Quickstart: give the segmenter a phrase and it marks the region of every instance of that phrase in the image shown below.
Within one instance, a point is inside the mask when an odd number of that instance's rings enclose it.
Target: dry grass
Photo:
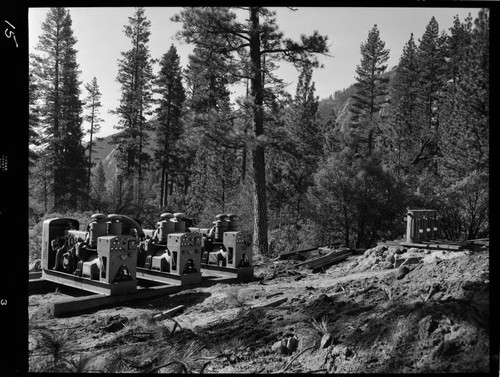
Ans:
[[[325,314],[319,322],[315,319],[312,320],[311,325],[312,328],[322,335],[330,334],[331,330],[331,323],[329,318]]]

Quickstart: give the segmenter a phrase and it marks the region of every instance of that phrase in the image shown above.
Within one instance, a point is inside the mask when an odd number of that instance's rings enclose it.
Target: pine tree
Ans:
[[[465,50],[465,56],[460,61],[457,75],[459,78],[452,99],[453,106],[451,114],[445,125],[443,143],[443,160],[448,170],[454,179],[462,179],[474,171],[488,174],[489,170],[489,14],[487,10],[481,10],[478,17],[475,21],[471,36],[471,42]]]
[[[91,170],[93,166],[92,157],[93,147],[95,146],[94,135],[100,131],[100,123],[102,120],[99,116],[99,110],[102,106],[100,101],[101,95],[96,77],[94,77],[92,81],[84,86],[88,93],[88,95],[85,101],[86,105],[85,106],[89,113],[85,115],[85,119],[89,124],[88,133],[90,137],[88,145],[89,154],[88,159],[88,179],[87,194],[90,198]]]
[[[108,202],[108,198],[105,173],[104,168],[102,161],[99,161],[92,178],[91,186],[90,199],[90,207],[95,210],[101,212],[107,211]]]
[[[270,156],[269,171],[269,206],[279,210],[287,206],[287,216],[299,217],[304,208],[305,200],[305,195],[309,186],[313,184],[311,172],[316,170],[322,154],[323,140],[320,127],[320,120],[318,116],[318,99],[315,95],[315,86],[312,80],[312,68],[307,66],[300,72],[295,97],[284,111],[286,121],[281,126],[278,122],[275,128],[280,127],[284,130],[276,135],[276,129],[268,135],[274,135],[275,140],[269,151]]]
[[[29,163],[32,167],[34,163],[38,156],[34,148],[38,147],[41,143],[39,134],[38,133],[38,129],[40,125],[40,106],[38,102],[40,95],[38,87],[34,80],[34,77],[32,73],[30,73],[29,78],[29,128],[28,133],[30,150],[29,148]]]
[[[32,56],[36,68],[33,72],[37,77],[42,92],[41,96],[45,102],[40,118],[45,130],[44,137],[47,143],[45,150],[48,157],[45,161],[49,163],[51,172],[53,203],[54,209],[76,209],[80,201],[85,195],[85,159],[84,148],[82,144],[83,133],[81,128],[82,120],[82,104],[79,98],[80,91],[78,77],[79,73],[76,58],[77,52],[74,47],[76,40],[73,35],[71,18],[69,12],[63,8],[50,8],[46,19],[42,24],[42,34],[37,48],[42,54]]]
[[[124,32],[126,37],[130,39],[132,46],[130,50],[121,53],[123,58],[119,60],[117,81],[122,85],[122,95],[119,107],[114,111],[120,118],[119,124],[116,128],[122,132],[115,136],[113,141],[117,144],[119,167],[125,179],[135,183],[135,190],[134,201],[137,217],[142,210],[141,205],[143,200],[142,193],[142,188],[145,170],[150,158],[144,149],[148,144],[148,136],[147,131],[151,128],[146,119],[152,104],[152,93],[153,78],[152,65],[154,61],[150,56],[148,45],[150,33],[150,21],[146,18],[144,8],[136,8],[135,13],[129,19],[129,24],[125,26]],[[123,177],[118,180],[123,182]]]
[[[359,152],[360,144],[366,144],[366,149],[365,153],[369,156],[374,150],[374,136],[382,132],[379,123],[379,112],[383,106],[387,101],[387,84],[390,78],[383,76],[387,67],[386,63],[389,57],[389,50],[385,49],[385,43],[380,39],[379,32],[376,24],[370,31],[366,42],[362,43],[361,48],[362,59],[356,70],[357,75],[356,92],[352,97],[354,100],[350,109],[353,114],[352,122],[353,132],[353,147],[355,152]]]
[[[157,87],[156,91],[160,94],[159,106],[156,112],[157,114],[158,126],[156,129],[156,136],[157,146],[155,150],[155,160],[158,164],[161,170],[160,181],[160,200],[159,204],[160,208],[167,206],[168,188],[168,177],[179,171],[179,162],[176,157],[180,154],[177,148],[177,142],[181,135],[182,131],[181,114],[182,116],[182,107],[186,97],[182,81],[182,73],[180,63],[180,59],[175,48],[172,44],[169,51],[164,54],[160,62],[160,70],[156,82]]]
[[[418,83],[420,75],[418,57],[418,49],[414,41],[413,34],[411,34],[410,38],[404,47],[402,55],[398,64],[393,82],[393,91],[391,97],[391,122],[390,143],[391,147],[388,156],[390,160],[389,164],[394,167],[396,176],[401,177],[401,174],[406,173],[418,152],[418,142],[422,136],[419,134],[421,116],[418,102],[419,88]]]
[[[268,254],[267,227],[267,211],[265,157],[265,145],[261,142],[265,138],[264,119],[264,81],[261,73],[266,72],[265,57],[269,56],[290,61],[300,68],[304,62],[318,64],[313,57],[313,53],[324,53],[328,51],[326,44],[326,38],[321,36],[316,31],[311,37],[301,36],[301,43],[296,43],[283,37],[282,33],[278,31],[274,13],[265,8],[257,7],[251,7],[247,8],[249,16],[247,22],[239,22],[236,15],[227,8],[210,7],[204,8],[188,8],[175,17],[174,21],[183,22],[183,30],[179,33],[179,37],[188,42],[202,46],[216,55],[223,56],[234,59],[235,65],[232,74],[239,77],[250,80],[250,95],[253,100],[253,136],[256,142],[252,148],[251,157],[253,173],[254,205],[254,249],[262,254]]]
[[[421,163],[426,167],[429,172],[437,173],[437,158],[440,154],[440,114],[443,101],[445,84],[447,80],[445,59],[446,48],[445,50],[446,34],[439,34],[439,26],[435,18],[432,17],[422,37],[418,46],[419,83],[418,94],[418,101],[421,108],[419,121],[420,125],[420,137],[416,141],[419,149],[412,163],[415,164]]]
[[[185,149],[192,158],[192,163],[187,170],[191,173],[189,180],[189,186],[190,208],[196,212],[205,212],[202,216],[205,221],[212,220],[215,213],[226,211],[231,196],[235,189],[237,178],[237,157],[235,152],[239,145],[234,136],[233,127],[233,114],[230,102],[230,93],[228,89],[227,62],[224,57],[212,57],[207,49],[200,47],[195,47],[193,54],[189,56],[189,63],[186,73],[189,97],[187,101],[187,107],[189,111],[189,122],[186,126],[183,142]]]

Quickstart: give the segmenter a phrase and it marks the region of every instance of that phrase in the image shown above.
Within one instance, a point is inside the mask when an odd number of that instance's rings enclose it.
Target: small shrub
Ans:
[[[322,335],[325,335],[330,333],[331,329],[331,324],[329,318],[325,314],[319,322],[315,318],[311,323],[312,328]]]

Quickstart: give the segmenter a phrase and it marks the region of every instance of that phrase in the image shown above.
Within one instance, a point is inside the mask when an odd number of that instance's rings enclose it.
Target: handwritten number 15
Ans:
[[[15,37],[15,33],[7,28],[6,30],[5,28],[5,36],[8,38],[13,38],[14,41],[16,45],[16,49],[18,46],[17,41]],[[16,28],[6,20],[5,21],[8,25],[14,29]]]

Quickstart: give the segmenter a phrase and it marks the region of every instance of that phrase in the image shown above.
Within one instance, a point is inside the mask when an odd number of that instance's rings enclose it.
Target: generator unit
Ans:
[[[93,214],[85,232],[78,230],[80,224],[76,219],[62,218],[55,218],[44,221],[42,228],[42,279],[98,293],[110,295],[128,293],[136,290],[137,286],[136,279],[137,247],[140,237],[145,234],[135,220],[123,215],[115,215]],[[121,234],[124,230],[129,234]]]
[[[219,214],[213,223],[214,225],[203,238],[202,243],[202,270],[213,271],[224,275],[233,276],[239,278],[249,278],[253,277],[252,245],[252,234],[245,231],[238,231],[237,215],[231,214]]]
[[[182,284],[195,284],[201,282],[202,278],[200,269],[201,257],[201,234],[195,232],[191,232],[186,225],[190,222],[184,213],[165,213],[160,216],[160,221],[156,222],[156,230],[145,230],[146,238],[141,244],[140,248],[137,273],[140,278],[150,280],[167,283]]]

